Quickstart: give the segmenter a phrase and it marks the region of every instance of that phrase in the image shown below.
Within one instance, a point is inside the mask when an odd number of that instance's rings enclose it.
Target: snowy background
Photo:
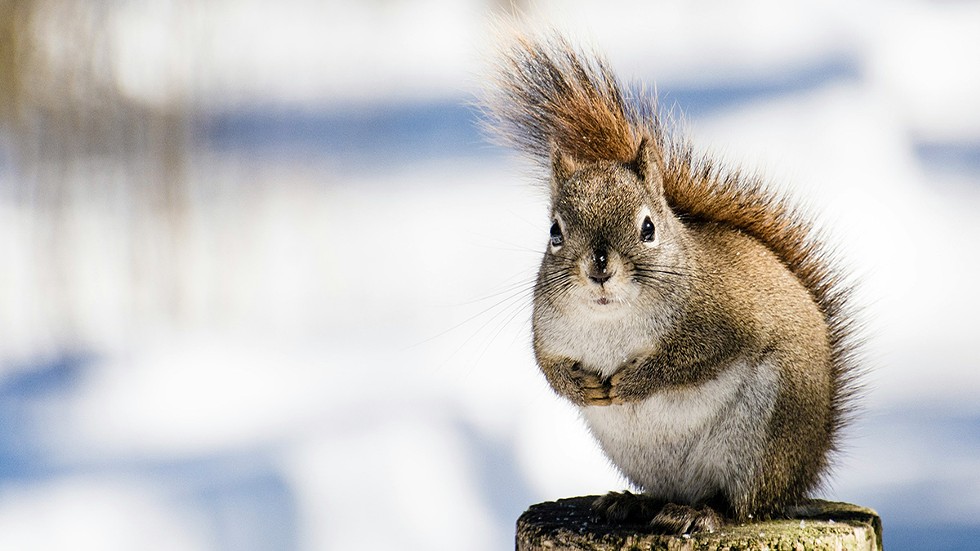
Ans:
[[[485,144],[471,106],[495,47],[490,22],[506,2],[256,0],[63,2],[16,0],[0,6],[0,437],[0,549],[185,550],[449,549],[466,540],[472,549],[510,549],[516,517],[532,502],[623,488],[571,409],[552,395],[534,366],[529,347],[529,288],[548,229],[545,199],[514,154]],[[774,0],[586,3],[537,0],[524,7],[534,28],[555,27],[605,52],[622,77],[656,84],[664,104],[684,114],[684,128],[701,148],[763,174],[813,206],[862,279],[873,371],[863,414],[823,496],[874,507],[883,515],[886,549],[974,549],[980,536],[980,365],[977,277],[980,258],[980,1],[779,2]]]

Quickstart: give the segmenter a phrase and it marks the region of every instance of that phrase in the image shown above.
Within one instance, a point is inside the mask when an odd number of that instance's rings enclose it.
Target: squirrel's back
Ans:
[[[716,224],[751,236],[772,252],[809,293],[826,323],[830,355],[831,392],[827,431],[830,437],[829,450],[837,450],[840,429],[850,420],[854,394],[858,391],[855,351],[857,347],[856,329],[849,301],[851,294],[833,251],[821,241],[810,219],[767,188],[763,181],[724,167],[696,153],[686,141],[672,137],[660,116],[655,96],[622,87],[602,57],[580,53],[560,36],[540,41],[518,36],[496,74],[495,91],[486,103],[492,131],[498,138],[535,159],[547,168],[556,149],[582,163],[613,161],[626,164],[633,162],[641,142],[649,144],[662,179],[664,199],[675,216],[687,224]]]

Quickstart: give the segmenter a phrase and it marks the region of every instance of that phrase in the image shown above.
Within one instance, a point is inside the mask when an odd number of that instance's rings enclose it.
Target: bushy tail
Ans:
[[[491,130],[498,139],[549,167],[553,147],[582,162],[607,161],[630,162],[644,136],[654,145],[663,178],[666,200],[678,217],[689,222],[710,221],[734,227],[758,239],[775,253],[811,293],[829,325],[835,386],[831,432],[835,436],[850,417],[851,398],[858,390],[855,351],[858,345],[854,318],[848,305],[851,293],[832,252],[815,233],[811,220],[768,189],[761,180],[724,168],[706,158],[695,155],[686,141],[671,139],[661,121],[655,96],[622,88],[604,60],[599,56],[580,53],[559,35],[539,42],[520,35],[506,54],[495,76],[495,88],[485,104]]]
[[[581,161],[616,160],[626,162],[633,159],[644,130],[644,126],[637,101],[627,101],[615,77],[603,59],[594,55],[582,55],[570,46],[564,38],[556,36],[545,42],[536,42],[519,35],[498,68],[493,94],[486,103],[491,132],[504,143],[545,162],[549,159],[553,146]]]

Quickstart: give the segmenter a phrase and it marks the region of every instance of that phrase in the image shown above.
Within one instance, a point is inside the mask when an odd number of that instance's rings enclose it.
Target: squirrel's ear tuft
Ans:
[[[645,135],[641,140],[633,160],[629,165],[637,174],[652,190],[657,191],[660,186],[660,180],[656,153],[649,137]]]
[[[551,152],[552,178],[551,177],[552,192],[557,192],[556,187],[558,183],[569,179],[576,169],[574,161],[569,156],[565,155],[557,145],[552,145]]]

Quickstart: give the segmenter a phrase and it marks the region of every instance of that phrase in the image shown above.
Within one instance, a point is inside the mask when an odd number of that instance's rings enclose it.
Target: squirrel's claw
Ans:
[[[670,503],[663,507],[659,513],[650,521],[651,528],[660,533],[678,535],[702,532],[713,532],[721,527],[724,523],[724,519],[715,510],[708,506],[698,508]]]
[[[593,522],[616,524],[646,524],[656,533],[674,535],[691,534],[699,532],[712,532],[723,526],[725,522],[724,517],[707,505],[697,507],[672,503],[666,503],[661,499],[642,494],[627,492],[610,492],[596,499],[591,506]]]
[[[622,524],[626,523],[639,524],[649,524],[663,508],[664,504],[663,500],[642,494],[635,494],[629,491],[610,492],[597,498],[591,505],[592,521],[599,523]]]
[[[592,372],[578,369],[572,371],[572,376],[579,389],[583,405],[589,405],[602,406],[611,404],[609,393],[610,387],[608,382],[603,382],[598,375]]]

